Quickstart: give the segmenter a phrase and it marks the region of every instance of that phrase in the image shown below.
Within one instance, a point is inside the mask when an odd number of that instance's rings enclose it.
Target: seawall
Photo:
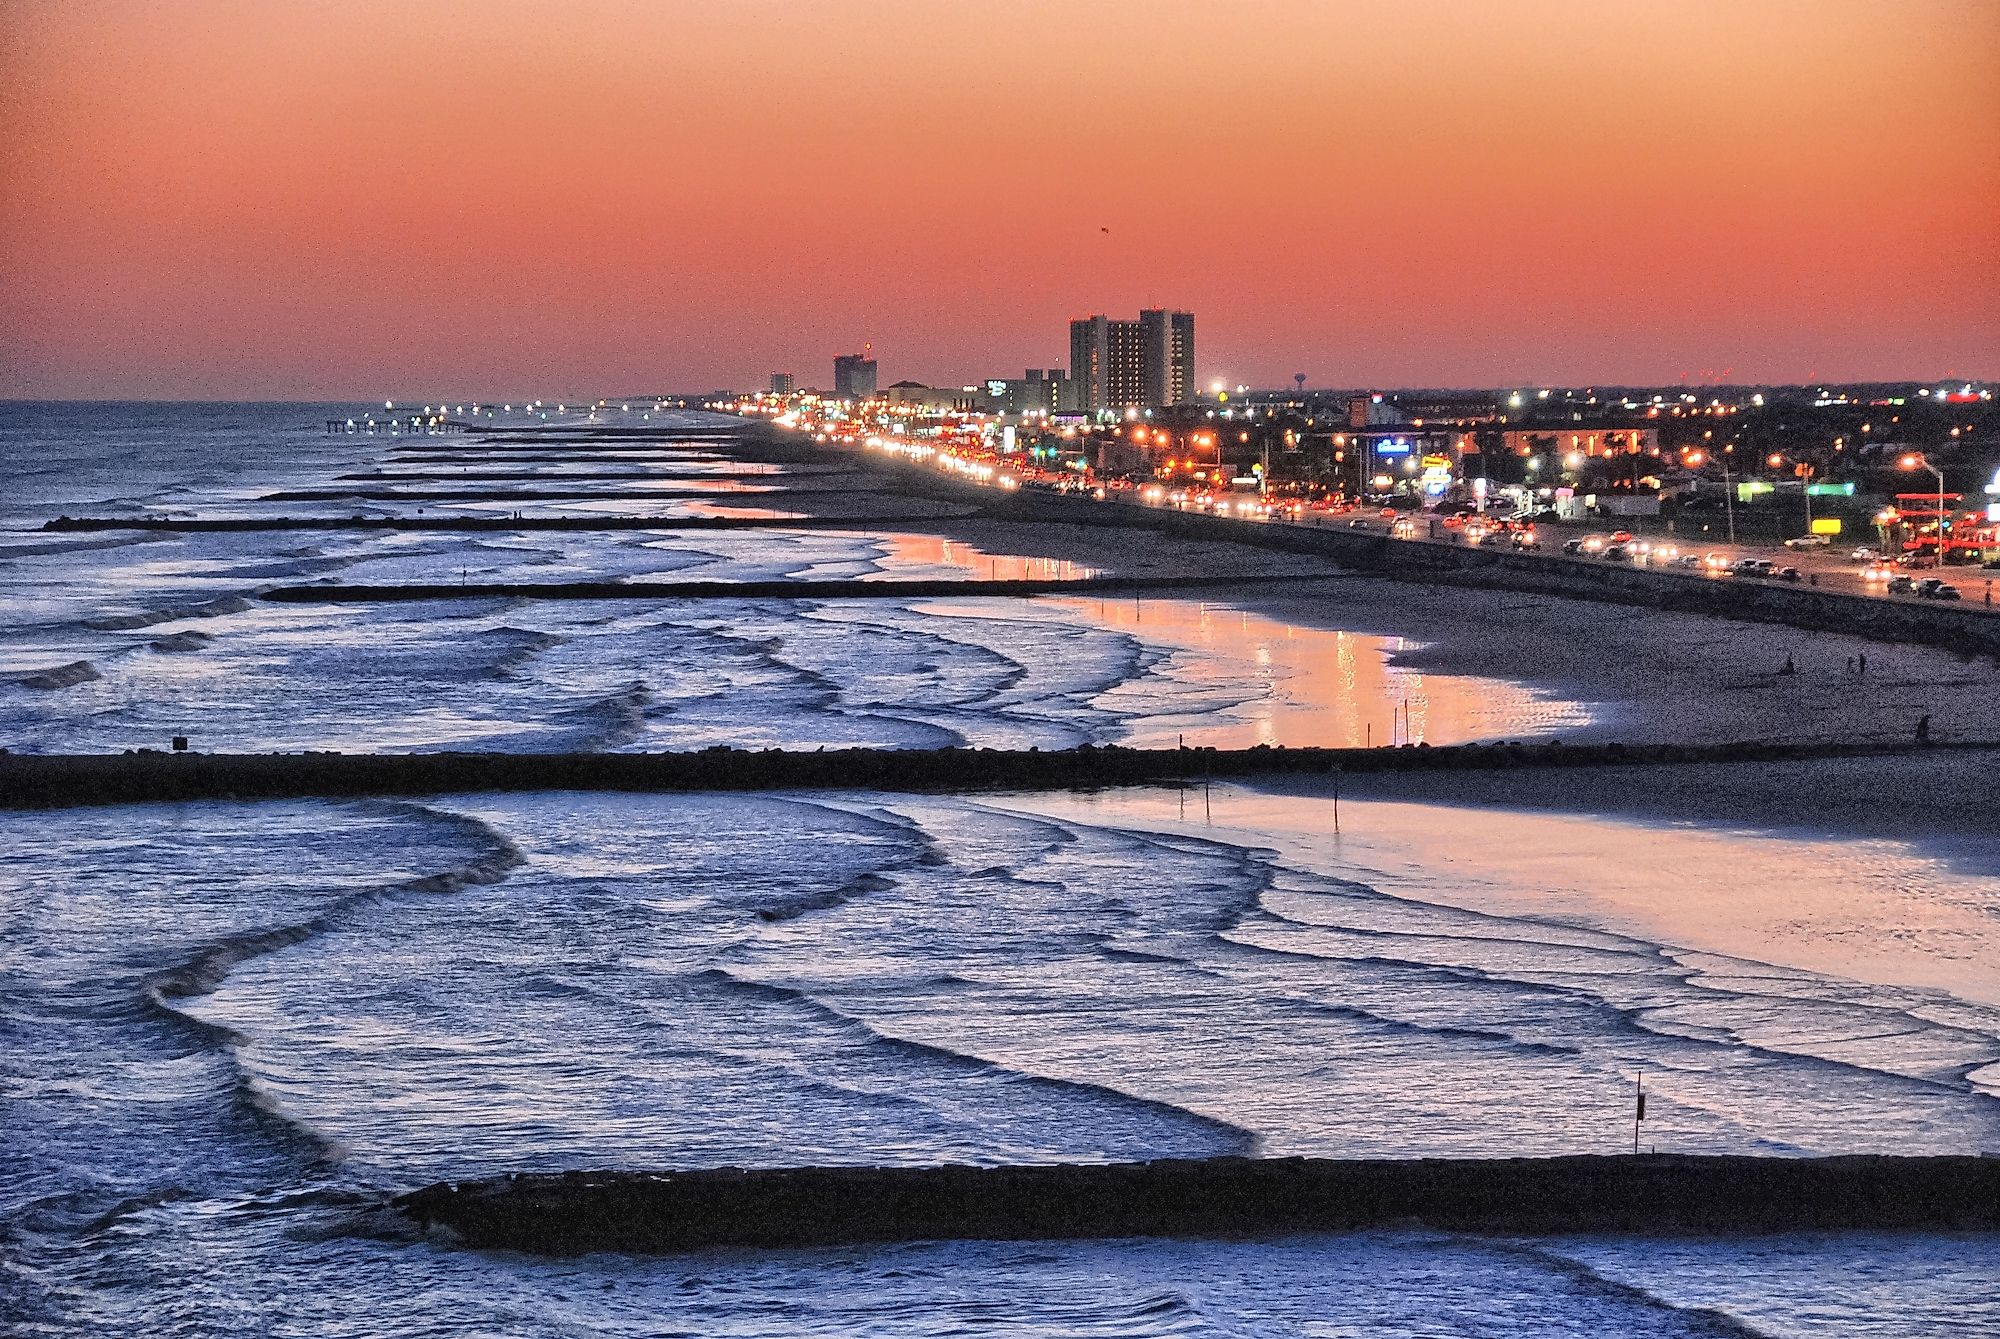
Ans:
[[[0,755],[0,808],[22,809],[160,801],[552,791],[664,792],[850,789],[912,793],[1083,789],[1267,776],[1424,771],[1504,772],[1513,769],[1712,765],[1952,751],[2000,752],[2000,743],[1874,744],[1565,745],[1553,743],[1347,749],[1256,747],[1241,750],[1084,747],[1062,751],[973,749],[788,751],[711,748],[697,752],[542,754],[451,752],[396,754],[214,754],[143,751],[112,755]]]
[[[778,1248],[944,1239],[1026,1240],[1160,1236],[1248,1236],[1417,1224],[1444,1231],[1517,1234],[1642,1233],[1754,1233],[1850,1230],[1993,1231],[2000,1226],[2000,1158],[1855,1156],[1805,1159],[1670,1155],[1471,1160],[1200,1159],[1105,1165],[576,1172],[433,1185],[395,1199],[395,1208],[425,1230],[444,1228],[468,1246],[561,1256],[603,1251],[645,1254],[712,1248]]]

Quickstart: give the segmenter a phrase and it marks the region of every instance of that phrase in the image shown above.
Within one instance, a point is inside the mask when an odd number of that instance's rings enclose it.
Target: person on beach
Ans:
[[[1915,732],[1916,743],[1927,745],[1930,741],[1930,733],[1931,717],[1929,713],[1925,713],[1918,721]]]
[[[1788,653],[1786,658],[1782,666],[1777,672],[1782,675],[1795,675],[1797,672],[1795,662],[1792,654]]]

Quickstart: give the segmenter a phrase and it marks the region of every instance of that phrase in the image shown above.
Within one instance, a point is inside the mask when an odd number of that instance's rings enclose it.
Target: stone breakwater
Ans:
[[[1089,746],[1057,751],[976,749],[791,751],[712,748],[697,752],[544,754],[453,752],[398,754],[325,753],[226,755],[145,751],[113,755],[0,755],[0,809],[183,800],[437,795],[450,793],[563,791],[668,792],[850,789],[909,793],[1055,790],[1169,784],[1267,776],[1460,771],[1490,774],[1558,768],[1713,765],[1947,752],[2000,752],[2000,743],[1957,743],[1936,745],[1739,743],[1678,746],[1476,744],[1362,749],[1255,747],[1237,750],[1201,748],[1156,750]]]
[[[80,533],[127,530],[166,533],[240,533],[274,531],[405,531],[460,532],[563,531],[567,532],[721,530],[771,528],[796,529],[811,528],[844,529],[902,523],[936,525],[942,512],[902,514],[858,514],[850,516],[548,516],[516,517],[481,515],[389,516],[288,516],[200,518],[138,517],[134,518],[60,517],[42,524],[43,532]],[[724,498],[716,498],[717,505],[739,505]]]
[[[1991,1232],[2000,1227],[2000,1159],[1949,1156],[1788,1158],[1666,1155],[1445,1160],[1209,1159],[1097,1165],[590,1172],[526,1175],[430,1186],[395,1199],[394,1208],[425,1230],[444,1229],[468,1246],[562,1256],[604,1251],[643,1254],[714,1248],[786,1248],[937,1239],[1029,1240],[1160,1236],[1233,1237],[1308,1231],[1346,1231],[1414,1223],[1445,1231],[1536,1235],[1726,1233],[1909,1229]]]
[[[315,585],[274,588],[259,595],[264,600],[285,603],[361,603],[475,599],[612,600],[898,599],[938,597],[1024,597],[1051,594],[1133,595],[1140,592],[1242,586],[1244,578],[1235,576],[1166,576],[997,579],[919,578],[648,582],[644,581],[588,581],[557,583],[420,583],[389,585]],[[1312,577],[1284,577],[1288,582]]]

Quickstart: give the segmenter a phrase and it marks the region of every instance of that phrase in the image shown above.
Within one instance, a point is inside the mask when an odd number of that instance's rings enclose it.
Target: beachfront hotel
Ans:
[[[1137,320],[1120,320],[1096,314],[1070,322],[1072,396],[1075,408],[1086,411],[1143,406],[1165,406],[1191,403],[1195,392],[1194,314],[1183,311],[1155,309],[1141,311]]]

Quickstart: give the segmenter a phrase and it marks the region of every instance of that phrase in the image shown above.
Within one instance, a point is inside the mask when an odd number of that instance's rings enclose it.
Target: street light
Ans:
[[[1898,467],[1904,470],[1927,469],[1936,477],[1938,510],[1937,515],[1936,560],[1941,570],[1944,564],[1947,527],[1946,498],[1943,472],[1928,460],[1927,456],[1920,453],[1909,453],[1898,459]]]

